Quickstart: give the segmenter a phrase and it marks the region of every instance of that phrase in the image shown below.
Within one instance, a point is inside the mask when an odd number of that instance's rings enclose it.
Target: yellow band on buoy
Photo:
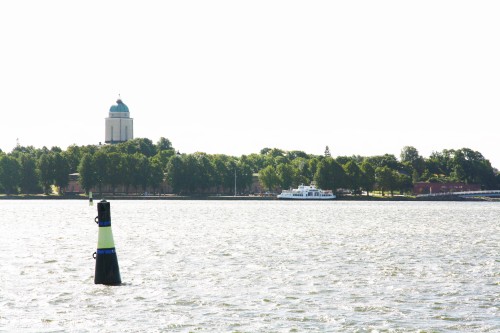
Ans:
[[[99,227],[97,249],[113,248],[115,247],[114,242],[111,226],[107,227]]]

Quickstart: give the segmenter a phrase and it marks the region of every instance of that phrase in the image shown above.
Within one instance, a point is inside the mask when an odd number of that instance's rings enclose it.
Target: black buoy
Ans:
[[[111,227],[110,203],[105,200],[101,200],[97,205],[98,215],[96,218],[96,222],[99,226],[97,250],[93,257],[96,259],[95,274],[95,284],[114,285],[121,285],[121,280],[116,252]]]

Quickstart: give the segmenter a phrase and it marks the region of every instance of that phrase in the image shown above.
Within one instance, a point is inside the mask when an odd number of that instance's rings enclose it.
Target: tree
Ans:
[[[136,180],[133,185],[140,185],[143,193],[145,193],[147,189],[147,186],[150,184],[151,180],[151,171],[150,160],[146,156],[138,154],[136,154],[138,159],[138,171],[136,175]]]
[[[332,189],[337,190],[335,189],[344,188],[348,186],[347,176],[343,167],[335,160],[334,159],[331,163],[332,170],[333,174],[334,185]]]
[[[307,167],[303,170],[306,171],[307,169],[308,173],[307,174],[303,174],[311,181],[313,180],[316,174],[318,166],[319,163],[322,159],[315,157],[316,158],[309,159],[307,162]]]
[[[309,165],[308,160],[302,157],[298,157],[291,162],[293,168],[295,172],[293,185],[308,184],[310,183],[313,178],[313,176],[311,176],[311,172],[309,170]]]
[[[369,196],[369,192],[374,190],[373,189],[376,181],[375,176],[375,170],[371,164],[367,161],[365,159],[361,165],[361,169],[363,173],[362,176],[362,182],[361,180],[362,188],[367,192],[367,196]]]
[[[0,155],[0,186],[6,194],[16,194],[18,191],[18,187],[20,183],[20,166],[18,161],[14,157],[5,155]]]
[[[335,193],[338,188],[342,188],[345,184],[345,173],[343,169],[334,159],[330,158],[324,158],[318,163],[314,179],[318,187],[325,189],[332,189]]]
[[[366,159],[370,164],[376,168],[379,167],[384,167],[384,166],[388,167],[393,170],[399,170],[401,167],[401,165],[394,155],[390,154],[383,154],[385,155],[368,157]]]
[[[243,155],[237,164],[238,178],[237,184],[241,192],[242,191],[243,192],[252,185],[253,179],[253,173],[251,165],[248,162],[246,156]]]
[[[38,150],[32,146],[23,146],[17,145],[12,151],[10,155],[11,156],[19,159],[23,154],[26,155],[36,158],[38,157],[37,154]],[[1,151],[0,149],[0,153],[1,155]]]
[[[396,178],[396,185],[400,192],[401,195],[405,192],[411,191],[411,190],[413,186],[412,180],[410,176],[401,173],[393,172],[396,174],[394,174]]]
[[[108,180],[109,164],[110,166],[109,158],[109,154],[103,150],[99,150],[94,154],[93,159],[94,168],[95,168],[96,183],[98,186],[100,195],[102,195],[102,186],[109,183]]]
[[[339,156],[334,159],[341,165],[344,165],[351,161],[353,161],[357,163],[361,163],[363,159],[359,156],[358,156],[352,155],[354,156]]]
[[[158,141],[155,148],[157,152],[166,151],[171,151],[175,152],[174,147],[173,149],[172,144],[169,139],[162,137],[158,140]]]
[[[284,150],[276,148],[271,149],[267,148],[265,148],[261,150],[261,154],[264,155],[266,155],[275,158],[280,156],[283,157],[286,155]]]
[[[488,188],[493,188],[495,185],[495,177],[493,169],[489,161],[485,159],[481,153],[467,148],[463,148],[455,151],[451,160],[452,170],[452,174],[461,181],[471,184],[480,184]]]
[[[169,161],[166,168],[168,181],[174,193],[179,194],[183,191],[184,177],[184,163],[182,159],[179,155],[174,155]]]
[[[207,154],[205,153],[195,153],[194,156],[195,157],[198,171],[197,172],[199,178],[198,181],[199,182],[198,187],[202,192],[204,192],[214,186],[214,177],[215,171],[211,162]]]
[[[263,155],[259,154],[251,154],[247,156],[246,157],[246,161],[250,166],[252,168],[252,172],[257,173],[257,172],[265,167],[265,158]]]
[[[62,153],[58,152],[53,155],[53,170],[54,184],[59,188],[59,194],[64,194],[64,188],[66,188],[69,182],[69,178],[70,168],[68,161]]]
[[[407,165],[411,167],[411,170],[408,170],[410,174],[412,174],[414,181],[418,181],[420,177],[423,173],[425,169],[425,163],[423,158],[419,154],[417,149],[411,146],[405,146],[402,150],[400,155],[401,161],[403,165]]]
[[[287,154],[286,154],[289,160],[292,161],[298,158],[308,159],[310,157],[305,152],[301,151],[297,151],[293,150],[295,151],[288,151]]]
[[[345,174],[346,172],[347,187],[351,190],[356,194],[359,190],[361,188],[362,182],[362,178],[363,174],[357,163],[351,160],[346,164],[344,166]]]
[[[175,155],[175,151],[173,150],[161,150],[153,157],[154,161],[158,163],[162,168],[164,171],[166,168],[166,166],[170,158]]]
[[[184,171],[184,179],[183,181],[184,185],[184,189],[189,193],[194,193],[196,189],[200,187],[201,181],[201,171],[199,167],[197,158],[191,154],[183,155],[182,156]]]
[[[106,183],[110,185],[113,194],[115,194],[117,186],[124,183],[124,179],[126,179],[125,172],[126,168],[125,167],[125,156],[123,153],[113,152],[108,154],[108,164],[106,174]]]
[[[393,171],[393,170],[386,166],[382,166],[384,167],[379,167],[375,169],[376,171],[376,178],[378,185],[379,188],[382,192],[383,197],[385,191],[390,191],[392,197],[393,193],[397,186],[397,172]]]
[[[117,146],[120,151],[127,154],[131,154],[139,153],[147,157],[153,157],[157,152],[156,147],[150,139],[144,138],[137,138],[115,145],[111,146]]]
[[[136,181],[135,176],[139,167],[138,166],[139,163],[137,158],[138,154],[132,154],[134,155],[127,154],[123,154],[122,165],[123,178],[121,181],[125,188],[125,191],[128,195],[130,192],[130,187],[132,186],[137,187],[137,185],[134,185]]]
[[[67,160],[69,167],[69,173],[77,172],[83,153],[82,154],[83,149],[79,146],[75,145],[71,145],[62,153],[66,160]]]
[[[223,174],[223,186],[226,190],[229,189],[230,193],[236,194],[234,192],[234,187],[235,179],[234,175],[237,170],[237,162],[236,158],[228,156],[227,157],[226,164],[225,168],[227,172]]]
[[[47,152],[42,154],[38,160],[37,167],[39,171],[40,177],[40,182],[41,182],[44,194],[51,194],[51,186],[54,180],[54,164],[53,157],[51,153]]]
[[[95,167],[92,155],[88,153],[85,153],[82,158],[78,167],[79,177],[79,182],[82,187],[85,191],[88,196],[90,190],[95,186],[97,182],[96,173]]]
[[[229,161],[229,157],[221,154],[217,154],[212,156],[211,161],[213,173],[212,175],[214,184],[216,188],[216,192],[219,193],[220,190],[224,191],[225,187],[229,185],[225,183],[226,176],[229,172],[230,167]]]
[[[277,174],[281,188],[286,189],[291,187],[293,183],[294,177],[295,171],[294,173],[294,168],[289,164],[279,164],[276,169]]]
[[[263,187],[268,189],[269,192],[273,192],[273,191],[279,183],[279,179],[275,169],[273,166],[270,165],[265,168],[259,171],[259,180]]]
[[[154,158],[150,160],[150,171],[149,184],[153,189],[155,193],[162,183],[164,179],[164,174],[162,165],[156,160]]]
[[[20,167],[20,187],[21,193],[28,194],[36,193],[40,193],[41,189],[39,185],[40,180],[38,174],[36,166],[36,161],[35,157],[27,153],[21,153],[18,158],[18,160]]]
[[[413,165],[419,158],[420,160],[420,156],[417,149],[411,146],[406,146],[402,148],[400,155],[401,162],[407,162]]]

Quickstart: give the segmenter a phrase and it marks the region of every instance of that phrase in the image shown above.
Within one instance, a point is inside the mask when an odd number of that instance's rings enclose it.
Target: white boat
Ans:
[[[313,184],[308,186],[304,185],[300,185],[297,189],[283,190],[282,193],[277,196],[278,199],[303,200],[328,200],[335,199],[336,197],[331,190],[325,190],[319,189]]]

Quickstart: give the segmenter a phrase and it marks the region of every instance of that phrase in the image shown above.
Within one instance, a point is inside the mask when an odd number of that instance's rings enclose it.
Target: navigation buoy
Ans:
[[[93,195],[91,191],[89,193],[89,206],[93,206]]]
[[[95,284],[113,285],[117,285],[121,284],[121,280],[116,252],[111,227],[110,203],[105,200],[101,200],[97,205],[98,215],[95,220],[99,225],[97,251],[93,254],[96,260],[95,273]]]

